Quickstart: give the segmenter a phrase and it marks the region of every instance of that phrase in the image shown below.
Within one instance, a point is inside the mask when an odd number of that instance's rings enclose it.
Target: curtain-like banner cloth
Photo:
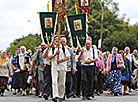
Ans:
[[[40,21],[42,33],[43,38],[45,43],[47,44],[51,43],[52,39],[52,35],[55,34],[56,27],[57,21],[57,13],[55,12],[40,12]]]
[[[73,47],[75,47],[75,49],[78,45],[77,40],[78,40],[80,45],[82,46],[80,47],[84,47],[86,42],[86,21],[87,15],[85,14],[78,14],[76,15],[71,15],[67,16],[67,20],[68,28],[69,33],[71,33],[72,43],[73,41]]]

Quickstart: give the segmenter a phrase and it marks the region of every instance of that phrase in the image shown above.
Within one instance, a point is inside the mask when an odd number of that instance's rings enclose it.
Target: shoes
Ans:
[[[94,91],[92,94],[92,98],[96,97],[95,96]]]
[[[16,95],[18,93],[14,92],[13,95]]]
[[[54,102],[58,102],[58,98],[56,97],[51,100]]]
[[[48,100],[48,95],[46,94],[44,94],[43,97],[45,100]]]
[[[118,96],[117,92],[116,94],[115,92],[114,96]]]
[[[4,93],[1,93],[1,96],[4,96]]]
[[[42,94],[41,92],[38,96],[38,98],[42,98]]]
[[[87,100],[91,100],[91,98],[89,97],[87,97]]]

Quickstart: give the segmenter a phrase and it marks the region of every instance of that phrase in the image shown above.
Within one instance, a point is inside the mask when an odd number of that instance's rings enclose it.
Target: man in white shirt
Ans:
[[[51,60],[52,64],[51,68],[52,78],[52,83],[53,93],[53,97],[52,101],[57,102],[58,102],[58,98],[60,102],[64,101],[63,100],[63,99],[65,92],[65,81],[66,77],[67,65],[67,60],[68,60],[70,55],[69,52],[65,46],[63,50],[63,48],[61,44],[59,50],[58,49],[58,38],[57,36],[53,39],[56,41],[54,41],[55,43],[53,47],[51,49],[49,55],[49,59]],[[57,55],[59,54],[59,59],[57,59]]]
[[[83,98],[81,99],[85,100],[88,99],[86,100],[91,100],[90,97],[90,96],[95,97],[91,95],[93,94],[91,93],[94,93],[94,82],[95,70],[96,68],[95,63],[98,59],[98,57],[97,50],[91,47],[92,42],[90,40],[86,40],[86,48],[82,49],[80,54],[78,58],[79,62],[81,59],[82,63],[81,74],[82,86],[82,90]]]

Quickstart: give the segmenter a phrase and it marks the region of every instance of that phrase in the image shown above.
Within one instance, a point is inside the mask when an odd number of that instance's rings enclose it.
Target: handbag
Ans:
[[[119,68],[121,69],[125,69],[126,67],[124,64],[123,65],[119,59]]]
[[[119,68],[121,69],[125,69],[126,68],[124,64],[119,64]]]

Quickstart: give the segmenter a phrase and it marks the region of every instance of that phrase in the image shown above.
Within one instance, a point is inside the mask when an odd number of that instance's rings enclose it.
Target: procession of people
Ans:
[[[2,96],[6,95],[5,90],[13,90],[13,95],[21,94],[23,96],[28,95],[32,95],[35,91],[35,95],[46,100],[51,100],[51,98],[53,102],[62,102],[72,97],[75,98],[82,98],[82,100],[91,100],[96,96],[101,94],[107,91],[107,94],[116,96],[121,95],[129,95],[131,91],[130,90],[137,90],[138,68],[138,53],[136,49],[130,55],[130,48],[126,46],[124,50],[113,47],[110,55],[110,51],[103,52],[98,49],[93,43],[91,36],[87,38],[85,47],[83,48],[78,47],[77,49],[73,49],[67,45],[67,40],[64,36],[60,38],[60,46],[58,50],[58,38],[59,37],[55,36],[53,41],[49,46],[44,43],[34,49],[34,55],[30,49],[27,51],[25,46],[22,46],[16,50],[16,51],[13,57],[11,53],[8,53],[8,58],[6,55],[6,51],[1,51],[0,64],[0,95]],[[12,78],[10,89],[9,88],[9,82]]]

